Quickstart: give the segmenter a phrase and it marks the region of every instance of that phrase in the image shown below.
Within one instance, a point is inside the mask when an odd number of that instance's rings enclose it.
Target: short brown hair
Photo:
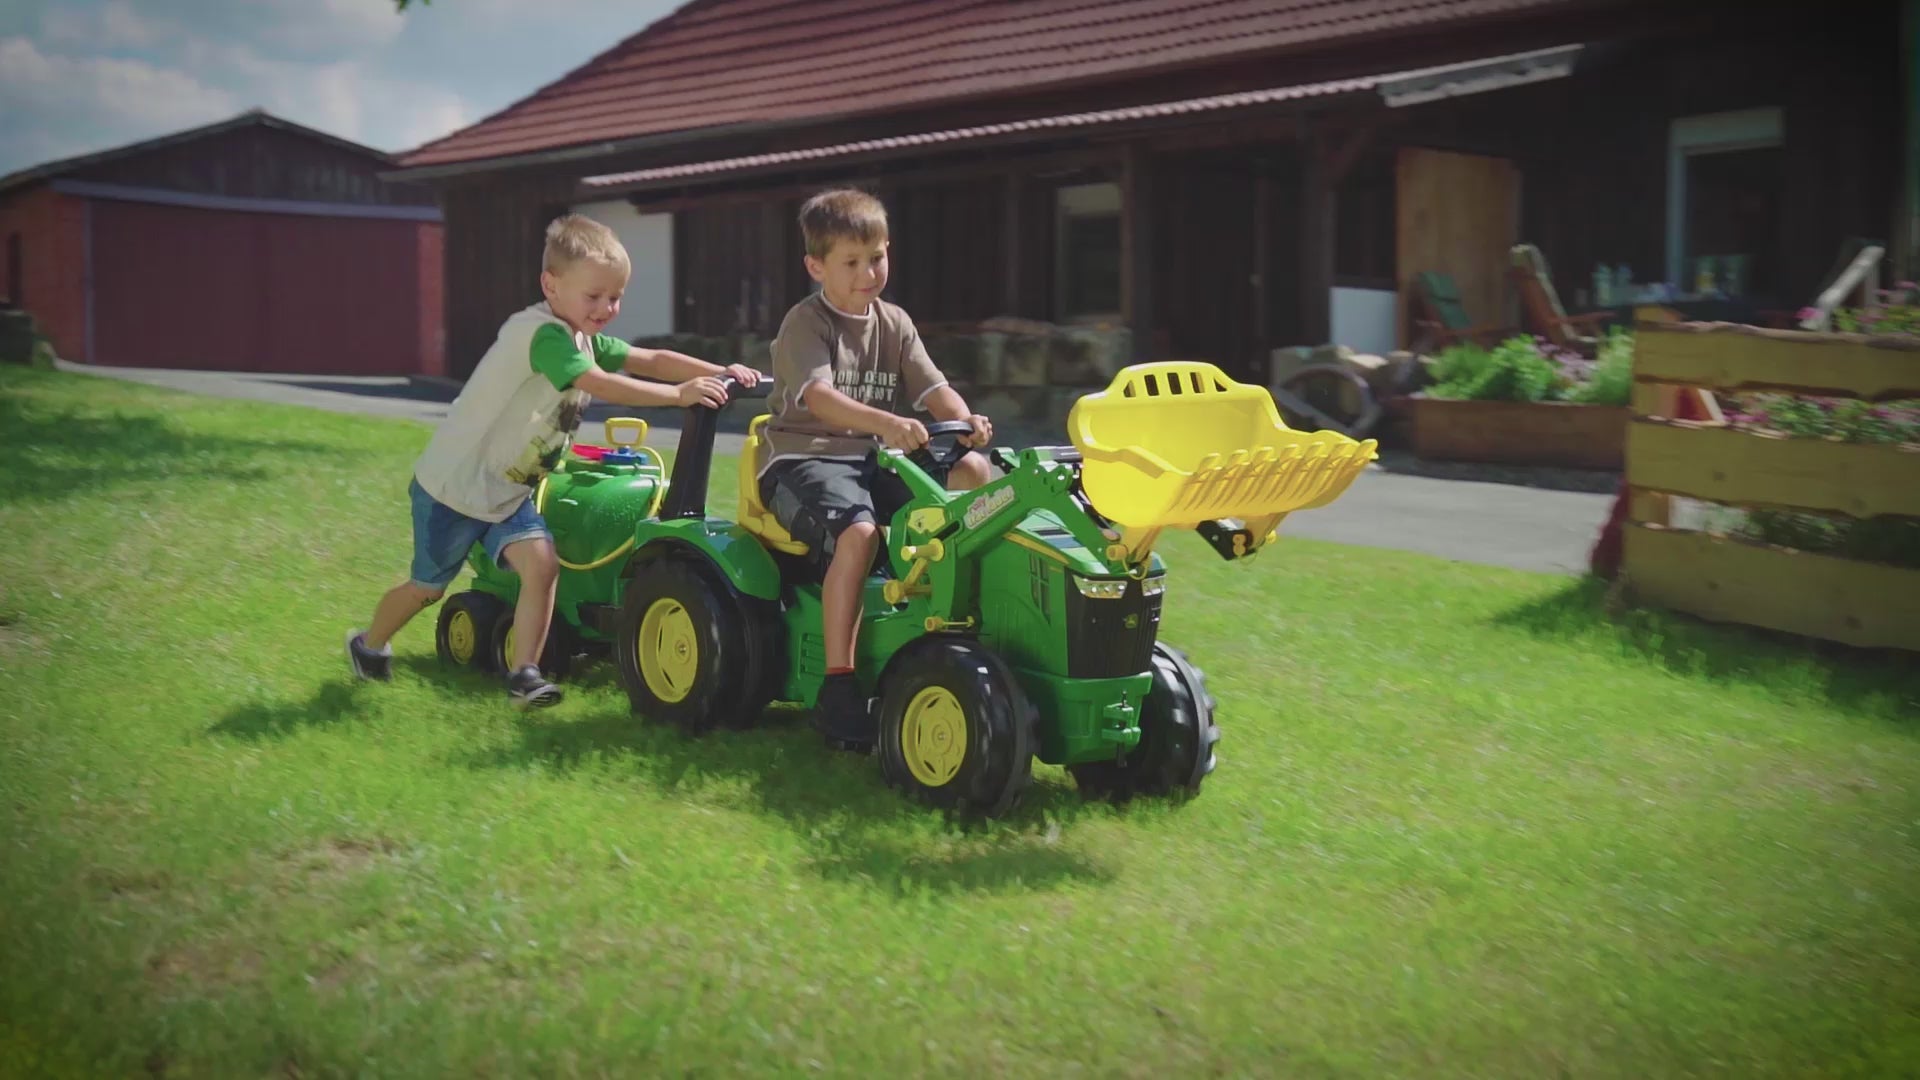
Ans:
[[[837,241],[847,238],[870,244],[888,239],[888,222],[885,208],[875,196],[856,189],[833,189],[816,194],[801,207],[799,219],[807,254],[817,259],[824,259]]]
[[[559,274],[578,262],[590,261],[627,272],[631,269],[628,253],[612,229],[599,222],[578,214],[568,213],[554,220],[546,230],[542,267],[545,272]]]

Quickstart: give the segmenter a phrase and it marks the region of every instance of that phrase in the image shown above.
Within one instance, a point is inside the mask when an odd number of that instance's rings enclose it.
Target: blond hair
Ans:
[[[630,273],[630,260],[627,252],[615,233],[605,225],[579,214],[569,213],[554,220],[546,230],[542,267],[544,271],[558,275],[579,262],[589,261]]]
[[[801,207],[799,219],[807,254],[817,259],[824,259],[837,241],[848,238],[868,245],[884,241],[889,237],[886,209],[874,196],[856,189],[833,189],[816,194]]]

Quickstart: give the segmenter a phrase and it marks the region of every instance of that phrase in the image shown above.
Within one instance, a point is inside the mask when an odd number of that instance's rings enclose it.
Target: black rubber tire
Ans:
[[[547,638],[537,664],[546,678],[557,680],[564,679],[571,673],[574,648],[570,631],[557,615],[550,620]],[[489,643],[490,670],[505,673],[512,660],[507,640],[514,622],[515,609],[508,607],[494,621]]]
[[[731,729],[751,728],[761,723],[770,705],[776,700],[784,686],[788,663],[785,618],[780,606],[775,602],[741,593],[726,581],[722,586],[736,604],[744,649],[744,661],[739,698],[723,709],[719,722]]]
[[[651,560],[638,567],[623,599],[619,619],[619,636],[615,651],[620,678],[634,712],[654,721],[670,723],[690,734],[702,734],[716,726],[737,727],[750,725],[765,708],[764,700],[755,705],[759,690],[771,680],[763,674],[757,679],[749,676],[754,664],[748,643],[746,617],[737,592],[717,574],[686,558],[670,557]],[[694,666],[684,686],[651,685],[639,659],[643,625],[649,610],[660,604],[674,605],[686,616],[679,645],[691,654]]]
[[[972,639],[935,634],[901,651],[885,670],[880,689],[878,753],[885,781],[935,806],[995,819],[1015,809],[1031,783],[1032,748],[1036,723],[1035,710],[1004,661]],[[951,695],[964,719],[963,755],[950,779],[936,785],[918,778],[906,755],[911,751],[905,729],[909,706],[926,690],[937,687]],[[939,771],[923,764],[923,772]]]
[[[1216,763],[1214,748],[1221,734],[1214,720],[1216,703],[1205,687],[1204,675],[1181,651],[1163,643],[1156,643],[1152,657],[1153,681],[1140,713],[1141,739],[1123,760],[1080,763],[1068,768],[1083,796],[1123,801],[1135,795],[1197,794],[1205,778],[1214,770]]]
[[[494,674],[491,644],[492,630],[502,612],[511,612],[510,607],[492,594],[469,589],[446,598],[438,615],[436,629],[436,653],[443,664]]]

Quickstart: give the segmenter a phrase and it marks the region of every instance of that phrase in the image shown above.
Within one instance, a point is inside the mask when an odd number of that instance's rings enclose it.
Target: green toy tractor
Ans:
[[[901,477],[914,497],[887,523],[884,564],[866,582],[855,677],[878,705],[880,769],[887,781],[934,804],[995,817],[1013,809],[1030,780],[1032,758],[1066,767],[1084,793],[1104,797],[1196,791],[1215,765],[1215,704],[1197,667],[1157,635],[1168,575],[1153,545],[1166,528],[1196,528],[1225,559],[1243,558],[1274,540],[1281,518],[1337,499],[1375,456],[1375,441],[1285,428],[1266,389],[1234,382],[1210,363],[1150,363],[1123,369],[1106,390],[1081,397],[1068,418],[1073,445],[990,450],[997,478],[967,493],[946,490],[945,474],[965,452],[966,422],[930,422],[928,445],[910,454],[878,449],[878,464]],[[705,503],[718,412],[693,406],[669,477],[636,418],[607,421],[609,448],[576,446],[533,496],[552,530],[562,567],[543,668],[561,678],[577,653],[610,651],[635,713],[694,732],[755,724],[774,701],[812,705],[826,675],[819,583],[796,543],[760,503],[754,469],[765,415],[754,418],[738,464],[740,504],[733,520],[710,516]],[[445,661],[497,670],[511,654],[517,579],[475,547],[473,589],[448,598],[438,619],[438,651]],[[750,391],[729,382],[730,400],[765,396],[770,379]]]

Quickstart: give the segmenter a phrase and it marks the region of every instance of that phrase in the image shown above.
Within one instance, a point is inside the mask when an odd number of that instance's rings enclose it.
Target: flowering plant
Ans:
[[[1631,332],[1615,326],[1602,340],[1596,357],[1591,359],[1572,349],[1556,346],[1543,337],[1519,335],[1506,339],[1491,351],[1472,344],[1459,344],[1442,351],[1432,369],[1433,384],[1425,392],[1428,397],[1464,400],[1553,401],[1624,406],[1630,395],[1633,339]]]

